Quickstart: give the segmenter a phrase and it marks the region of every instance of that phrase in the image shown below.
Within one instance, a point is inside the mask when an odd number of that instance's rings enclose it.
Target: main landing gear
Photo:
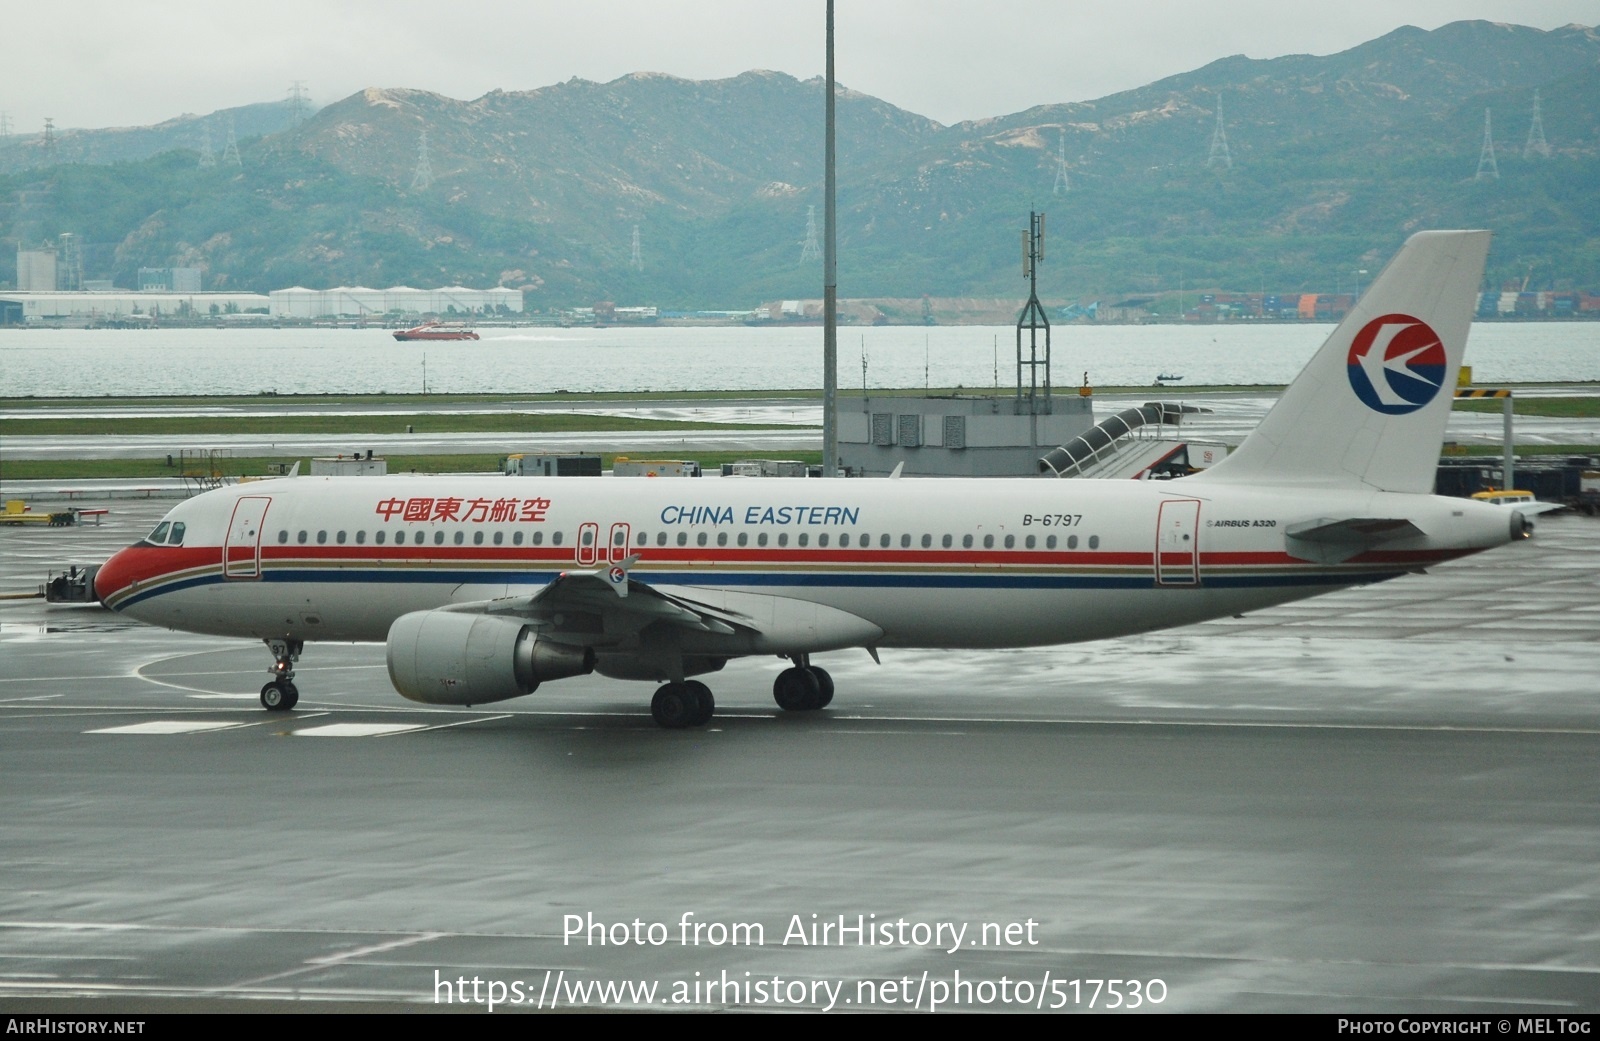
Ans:
[[[669,730],[702,726],[711,720],[714,710],[714,701],[710,688],[696,680],[666,683],[657,689],[651,704],[652,715],[657,724]],[[808,655],[793,656],[794,666],[784,670],[777,676],[773,686],[774,697],[779,707],[787,711],[815,711],[830,705],[834,694],[834,683],[828,672],[820,667],[810,665]]]
[[[659,687],[652,700],[651,711],[656,723],[665,728],[674,729],[705,725],[714,715],[714,699],[711,691],[705,684],[695,680],[687,680],[680,682],[670,682]]]
[[[779,673],[775,680],[773,690],[774,698],[779,707],[787,711],[813,711],[826,707],[833,700],[834,686],[831,676],[822,668],[809,665],[808,656],[796,656],[794,666]]]
[[[298,700],[298,690],[292,681],[294,676],[294,664],[298,659],[303,648],[303,640],[267,639],[265,641],[275,660],[269,671],[275,678],[260,689],[260,700],[263,708],[269,711],[287,711],[294,708]]]

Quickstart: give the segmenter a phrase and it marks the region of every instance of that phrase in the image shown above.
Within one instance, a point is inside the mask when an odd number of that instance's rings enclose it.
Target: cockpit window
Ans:
[[[183,540],[187,525],[183,522],[173,522],[170,533],[166,541],[168,545],[181,545]]]
[[[153,544],[163,544],[166,540],[170,526],[170,522],[162,521],[147,538],[146,541]]]

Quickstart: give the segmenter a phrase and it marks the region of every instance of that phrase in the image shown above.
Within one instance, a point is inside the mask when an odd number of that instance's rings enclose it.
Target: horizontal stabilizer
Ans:
[[[1355,518],[1340,520],[1322,518],[1292,526],[1286,531],[1287,553],[1297,558],[1324,564],[1338,564],[1388,542],[1420,536],[1424,533],[1408,519],[1380,518]]]

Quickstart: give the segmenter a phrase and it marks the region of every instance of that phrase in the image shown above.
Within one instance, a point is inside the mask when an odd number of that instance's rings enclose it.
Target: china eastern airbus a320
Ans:
[[[170,629],[264,639],[275,659],[261,703],[285,711],[298,701],[293,668],[308,640],[386,642],[389,676],[401,695],[427,704],[476,705],[531,694],[543,683],[586,673],[659,682],[650,708],[665,727],[704,725],[715,707],[709,687],[690,677],[716,672],[731,658],[767,654],[790,660],[773,684],[779,707],[813,711],[831,702],[834,684],[812,655],[849,648],[1003,648],[1091,640],[1178,626],[1387,579],[1526,536],[1523,514],[1494,505],[1430,494],[1489,240],[1487,231],[1417,233],[1242,445],[1216,467],[1173,481],[1021,479],[687,480],[472,477],[283,479],[216,490],[176,506],[144,540],[115,554],[97,573],[96,590],[107,607]]]

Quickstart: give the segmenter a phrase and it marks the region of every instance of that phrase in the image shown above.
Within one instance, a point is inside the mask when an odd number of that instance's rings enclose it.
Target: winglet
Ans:
[[[629,590],[629,581],[628,572],[639,559],[639,554],[634,554],[611,566],[605,573],[606,580],[618,597],[626,598]]]

